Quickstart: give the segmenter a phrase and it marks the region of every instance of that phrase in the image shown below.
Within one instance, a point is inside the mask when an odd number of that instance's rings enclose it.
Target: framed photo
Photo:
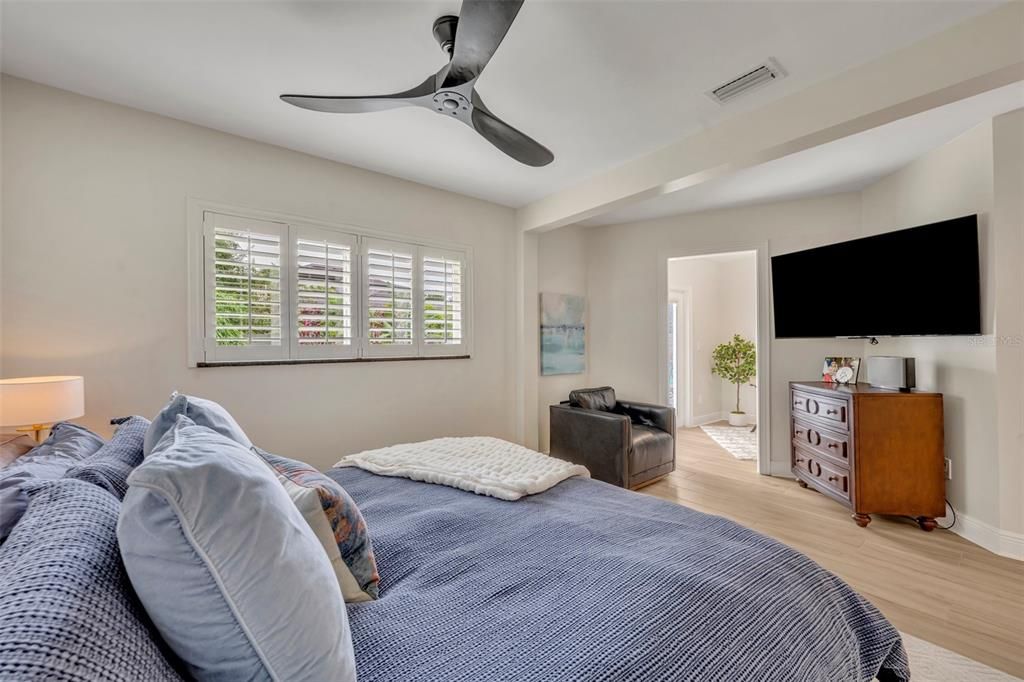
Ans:
[[[822,381],[827,383],[846,384],[856,384],[858,380],[860,362],[860,358],[854,357],[825,357],[822,373]]]

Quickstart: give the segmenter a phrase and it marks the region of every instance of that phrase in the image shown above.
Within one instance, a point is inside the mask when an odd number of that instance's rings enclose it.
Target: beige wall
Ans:
[[[587,228],[586,239],[590,317],[590,379],[593,384],[612,384],[624,395],[643,400],[659,400],[659,339],[658,283],[668,258],[764,247],[773,255],[973,213],[980,215],[981,239],[983,330],[981,337],[953,337],[882,339],[877,347],[860,340],[820,339],[770,339],[771,472],[788,473],[788,381],[818,378],[824,355],[906,355],[916,357],[918,386],[944,393],[947,455],[954,462],[947,495],[962,516],[958,531],[989,548],[1014,556],[1024,556],[1024,510],[1021,503],[1024,468],[1024,409],[1021,387],[1024,364],[1024,289],[1022,282],[1024,203],[1024,110],[982,124],[860,192],[804,200],[670,217],[637,223]],[[869,376],[871,364],[867,361],[861,377]],[[733,293],[722,288],[723,301]]]
[[[484,434],[514,438],[515,304],[513,281],[516,247],[513,211],[506,208],[5,76],[2,82],[3,185],[3,370],[5,375],[82,374],[86,382],[88,426],[105,431],[108,418],[133,412],[151,416],[175,389],[223,401],[260,446],[325,467],[347,453],[374,446],[445,435]],[[186,196],[470,245],[474,255],[474,355],[470,360],[190,369],[186,367]]]
[[[671,217],[639,223],[588,228],[588,283],[590,314],[590,382],[613,385],[620,394],[637,400],[654,401],[663,400],[659,393],[659,358],[664,344],[659,331],[659,267],[663,272],[668,258],[710,253],[750,250],[766,245],[772,255],[860,236],[860,194],[852,193],[813,199]],[[820,375],[821,359],[828,354],[861,355],[861,341],[821,339],[770,339],[770,399],[775,408],[771,414],[771,443],[772,471],[781,473],[789,471],[788,381],[814,379]]]
[[[587,292],[585,241],[586,228],[582,226],[573,226],[540,235],[538,242],[538,293],[558,293],[585,296]],[[538,375],[538,409],[539,449],[544,452],[549,451],[549,406],[567,398],[570,390],[589,386],[589,375],[587,371],[581,374],[569,375],[539,376],[539,364],[535,369]],[[588,356],[590,338],[588,329]]]
[[[952,460],[952,480],[947,483],[947,495],[958,511],[988,523],[998,523],[998,477],[996,429],[995,350],[991,342],[994,325],[994,256],[990,222],[993,180],[991,123],[986,123],[969,131],[862,191],[863,226],[866,234],[890,231],[973,213],[979,214],[982,274],[983,337],[936,337],[881,339],[879,345],[865,347],[865,356],[878,355],[910,356],[916,359],[918,388],[944,393],[946,456]],[[870,376],[870,359],[866,369]]]
[[[726,257],[710,256],[669,260],[667,276],[670,299],[675,292],[688,291],[692,317],[690,382],[691,402],[689,409],[682,408],[677,418],[680,424],[696,425],[725,418],[735,407],[737,388],[712,373],[712,352],[717,345],[730,341],[735,332],[749,340],[756,340],[757,300],[756,255],[750,252]],[[755,423],[757,411],[757,395],[753,387],[744,384],[741,388],[741,407],[751,423]],[[680,328],[680,350],[686,354],[682,322]],[[681,377],[679,391],[684,393],[686,378]],[[680,358],[680,363],[685,373],[685,363]]]
[[[993,235],[996,268],[995,295],[996,334],[995,343],[997,374],[996,378],[1000,497],[1000,528],[1024,535],[1024,266],[1024,147],[1024,109],[995,118],[993,122],[994,173],[995,179],[990,229]]]

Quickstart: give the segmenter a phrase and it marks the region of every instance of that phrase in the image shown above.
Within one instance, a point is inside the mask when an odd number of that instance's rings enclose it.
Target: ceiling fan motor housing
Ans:
[[[453,54],[458,22],[458,16],[450,15],[446,15],[438,18],[433,25],[433,35],[435,39],[446,53],[450,60]]]

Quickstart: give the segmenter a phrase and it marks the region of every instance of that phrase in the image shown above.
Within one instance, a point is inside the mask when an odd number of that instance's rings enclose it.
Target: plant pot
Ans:
[[[728,419],[730,426],[747,426],[747,417],[746,413],[742,412],[730,412]]]

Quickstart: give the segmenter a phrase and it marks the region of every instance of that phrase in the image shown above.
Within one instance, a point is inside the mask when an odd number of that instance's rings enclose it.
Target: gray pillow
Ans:
[[[175,392],[171,396],[170,402],[155,416],[146,435],[144,445],[144,455],[148,456],[164,435],[173,428],[179,416],[185,416],[198,425],[206,427],[248,448],[252,447],[252,443],[228,411],[216,402]]]
[[[0,680],[50,680],[60,682],[84,682],[92,680],[116,680],[177,681],[181,679],[167,659],[125,575],[118,551],[115,530],[120,504],[115,497],[92,485],[78,480],[64,479],[53,481],[29,481],[25,487],[29,502],[25,515],[0,550]]]
[[[168,431],[131,475],[118,526],[120,549],[131,583],[164,640],[183,661],[190,675],[200,680],[329,680],[343,682],[355,681],[355,663],[346,610],[332,567],[322,546],[270,468],[249,449],[180,415],[173,429]]]
[[[103,439],[84,427],[68,422],[61,422],[54,425],[45,441],[7,466],[0,470],[0,543],[6,538],[25,512],[29,500],[21,488],[25,483],[32,480],[52,480],[61,478],[69,468],[79,463],[100,449],[104,443]]]
[[[142,462],[144,437],[150,424],[149,420],[138,415],[118,420],[118,428],[111,440],[82,462],[67,470],[65,477],[87,481],[101,487],[122,500],[128,488],[127,479],[132,470]]]

